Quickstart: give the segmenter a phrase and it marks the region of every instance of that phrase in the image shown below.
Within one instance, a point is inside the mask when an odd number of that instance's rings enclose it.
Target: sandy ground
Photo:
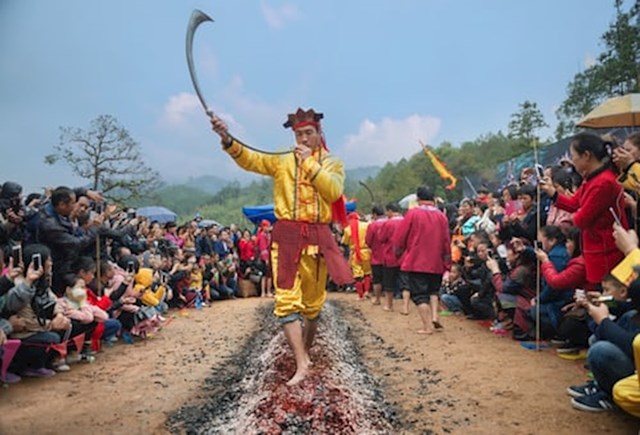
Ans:
[[[513,340],[494,336],[478,323],[458,317],[443,317],[444,332],[428,336],[414,334],[419,322],[414,307],[409,317],[387,312],[367,302],[357,302],[354,294],[332,293],[329,297],[341,306],[361,349],[365,365],[383,389],[385,400],[395,409],[399,423],[397,433],[413,434],[444,433],[488,434],[503,433],[526,434],[637,434],[640,421],[619,413],[587,413],[573,410],[565,390],[568,385],[584,382],[586,374],[581,362],[570,362],[558,358],[553,350],[534,351],[525,349]],[[130,434],[168,433],[167,418],[184,405],[196,405],[204,399],[203,386],[206,378],[224,367],[246,339],[260,327],[255,308],[272,302],[266,299],[250,298],[217,303],[201,311],[189,310],[187,318],[175,313],[169,324],[153,338],[132,345],[119,344],[101,353],[94,364],[79,363],[72,366],[72,370],[48,380],[27,379],[20,383],[0,390],[0,434],[57,434],[61,433]]]

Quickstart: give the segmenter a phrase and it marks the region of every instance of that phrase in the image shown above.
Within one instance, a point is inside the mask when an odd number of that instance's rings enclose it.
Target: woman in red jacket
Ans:
[[[612,144],[593,134],[581,133],[573,137],[570,146],[570,154],[575,170],[585,179],[574,196],[566,196],[558,193],[547,176],[541,182],[541,188],[551,197],[558,208],[574,213],[573,224],[581,230],[582,251],[585,262],[587,282],[594,286],[599,285],[604,275],[611,271],[624,257],[615,244],[612,233],[614,218],[610,209],[619,217],[623,227],[627,228],[626,214],[624,212],[624,193],[611,164]]]

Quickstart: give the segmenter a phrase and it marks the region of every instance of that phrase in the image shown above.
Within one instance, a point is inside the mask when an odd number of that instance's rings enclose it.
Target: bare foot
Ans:
[[[391,307],[385,306],[383,306],[383,310],[389,312],[393,311]]]
[[[429,330],[421,329],[415,332],[419,333],[417,334],[425,335],[429,335],[433,334],[433,330]]]
[[[313,366],[313,363],[308,353],[307,354],[305,357],[305,364],[307,368]]]
[[[308,366],[306,365],[297,369],[294,375],[286,384],[288,386],[294,386],[298,384],[304,380],[308,374]]]
[[[381,305],[381,301],[379,300],[375,300],[371,303],[374,305]]]

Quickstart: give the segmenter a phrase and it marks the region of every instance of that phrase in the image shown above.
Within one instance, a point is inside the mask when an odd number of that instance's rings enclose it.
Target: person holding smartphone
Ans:
[[[70,320],[64,316],[62,310],[50,288],[48,277],[51,273],[52,263],[50,251],[46,246],[38,244],[32,244],[25,247],[23,251],[23,262],[26,272],[24,278],[20,284],[16,285],[19,293],[16,298],[7,298],[5,309],[16,314],[24,323],[21,330],[12,332],[10,338],[20,339],[23,343],[11,363],[9,371],[20,376],[35,377],[51,377],[56,373],[45,366],[56,352],[49,349],[48,344],[61,343],[61,335],[57,332],[69,330],[71,326]],[[37,270],[33,259],[40,259],[40,266]]]
[[[616,310],[600,299],[587,297],[581,301],[596,326],[587,357],[588,364],[594,378],[583,385],[570,386],[566,392],[572,397],[571,402],[574,408],[584,411],[591,412],[609,411],[614,409],[612,394],[616,382],[633,374],[635,370],[633,350],[633,341],[640,332],[640,282],[638,278],[634,279],[628,287],[621,282],[630,276],[631,271],[627,264],[623,262],[614,269],[603,281],[603,286],[606,292],[614,296],[619,302],[626,303],[631,309],[620,315],[614,320],[611,315]]]
[[[559,194],[547,176],[541,181],[540,186],[552,199],[558,208],[575,213],[573,217],[574,225],[581,229],[583,254],[585,261],[588,282],[594,286],[599,286],[602,278],[622,260],[623,253],[616,247],[612,232],[614,218],[609,210],[610,206],[615,211],[623,227],[627,227],[623,190],[612,167],[611,160],[613,145],[596,135],[588,133],[580,133],[572,138],[570,146],[570,155],[575,169],[585,179],[573,197]]]
[[[76,208],[76,195],[74,191],[67,187],[62,186],[55,189],[52,193],[50,202],[40,212],[37,233],[38,242],[44,244],[50,249],[53,262],[52,291],[61,297],[66,291],[66,280],[71,273],[72,265],[85,249],[94,249],[96,239],[101,221],[95,221],[80,234],[71,219]]]
[[[625,189],[632,190],[636,192],[640,192],[640,132],[635,132],[628,136],[621,147],[617,147],[613,153],[613,161],[620,171],[621,174],[618,179]]]

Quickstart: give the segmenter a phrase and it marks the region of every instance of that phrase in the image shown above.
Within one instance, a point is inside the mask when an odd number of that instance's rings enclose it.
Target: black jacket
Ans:
[[[51,204],[47,204],[40,212],[37,231],[37,239],[38,243],[44,244],[50,249],[53,263],[53,277],[52,290],[58,295],[64,294],[65,288],[64,279],[65,275],[70,274],[72,265],[80,255],[83,250],[95,243],[97,229],[91,228],[84,232],[84,234],[79,234],[71,222],[65,217],[58,215]]]

